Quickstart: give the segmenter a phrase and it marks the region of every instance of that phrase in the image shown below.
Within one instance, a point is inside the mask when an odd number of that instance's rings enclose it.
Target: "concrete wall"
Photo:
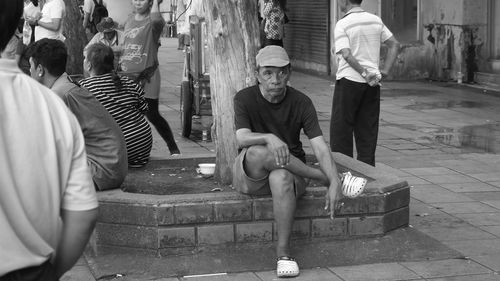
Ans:
[[[458,71],[464,74],[464,81],[472,81],[474,71],[486,71],[490,68],[487,62],[489,58],[488,37],[488,0],[419,0],[420,14],[419,22],[420,38],[417,42],[402,42],[402,47],[392,71],[392,78],[399,80],[409,80],[427,78],[442,80],[456,79]],[[380,16],[381,0],[364,0],[363,9]],[[331,32],[331,44],[333,47],[333,31],[335,24],[342,15],[336,9],[338,0],[331,0],[331,13],[332,17]],[[330,62],[332,71],[331,76],[335,75],[336,67],[335,59],[332,55]],[[382,49],[382,65],[386,54],[386,49]]]

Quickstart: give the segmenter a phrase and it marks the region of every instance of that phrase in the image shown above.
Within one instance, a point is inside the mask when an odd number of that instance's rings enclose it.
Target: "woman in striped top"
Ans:
[[[87,89],[95,96],[114,118],[121,128],[125,138],[127,149],[129,167],[138,167],[142,166],[148,162],[149,157],[152,146],[152,134],[150,126],[146,120],[144,115],[148,109],[143,90],[139,85],[132,80],[124,76],[120,77],[114,70],[114,57],[113,50],[109,47],[101,43],[97,43],[88,47],[87,54],[84,61],[84,68],[91,76],[80,81],[81,86]]]

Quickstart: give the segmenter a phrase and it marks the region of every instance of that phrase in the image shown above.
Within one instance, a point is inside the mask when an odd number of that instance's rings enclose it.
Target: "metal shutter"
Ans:
[[[285,32],[284,45],[292,60],[299,60],[307,63],[311,62],[324,65],[328,72],[330,72],[329,59],[329,0],[287,0],[287,14],[289,18],[289,23],[285,25]]]

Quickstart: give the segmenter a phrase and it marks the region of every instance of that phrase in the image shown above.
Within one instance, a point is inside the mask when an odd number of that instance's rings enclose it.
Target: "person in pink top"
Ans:
[[[158,66],[158,52],[160,36],[165,25],[165,22],[159,11],[159,0],[131,0],[136,13],[132,14],[127,20],[124,27],[124,38],[123,53],[120,59],[120,66],[122,71],[129,76],[132,77],[143,86],[147,103],[149,108],[146,116],[166,142],[172,155],[178,155],[180,152],[175,141],[170,127],[168,123],[160,114],[158,110],[161,78]]]

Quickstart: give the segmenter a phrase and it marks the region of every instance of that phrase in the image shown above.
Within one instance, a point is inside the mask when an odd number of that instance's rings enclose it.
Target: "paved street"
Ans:
[[[411,185],[410,226],[436,239],[449,247],[462,253],[465,258],[434,261],[402,262],[379,264],[374,259],[373,264],[341,267],[304,269],[296,280],[320,281],[325,280],[436,280],[473,281],[500,280],[500,94],[450,82],[411,81],[407,82],[383,82],[379,138],[376,156],[376,165],[392,171]],[[175,38],[163,38],[160,54],[161,73],[163,78],[160,110],[172,127],[183,157],[215,155],[213,142],[202,142],[198,133],[191,140],[180,137],[179,96],[183,57],[183,52],[176,50],[177,42]],[[291,85],[307,94],[314,101],[327,142],[333,89],[333,81],[294,71],[291,81]],[[187,280],[191,281],[226,280],[276,280],[275,273],[270,271],[199,277],[185,277],[156,279],[161,281]],[[84,259],[79,262],[62,280],[94,280]],[[161,159],[171,157],[165,143],[154,131],[153,159]],[[304,139],[305,149],[311,154],[308,142]],[[110,280],[133,280],[125,278],[111,278]]]

